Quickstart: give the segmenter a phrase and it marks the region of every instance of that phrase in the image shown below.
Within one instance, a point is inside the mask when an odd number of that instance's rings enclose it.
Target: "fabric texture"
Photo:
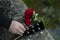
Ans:
[[[8,17],[8,13],[10,12],[10,5],[11,5],[10,1],[6,0],[0,0],[0,26],[3,27],[7,28],[8,29],[11,23],[12,19]]]

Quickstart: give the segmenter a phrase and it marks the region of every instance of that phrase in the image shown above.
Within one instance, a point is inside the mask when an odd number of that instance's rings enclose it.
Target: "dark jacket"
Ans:
[[[4,0],[6,1],[2,0],[0,2],[0,27],[2,27],[9,28],[9,27],[11,23],[12,19],[11,19],[6,15],[9,13],[10,9],[9,10],[10,5],[10,1],[8,1]],[[6,10],[7,10],[7,11],[6,12]]]

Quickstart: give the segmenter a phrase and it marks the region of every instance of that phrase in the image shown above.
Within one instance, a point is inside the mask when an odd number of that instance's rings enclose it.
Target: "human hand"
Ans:
[[[12,22],[9,29],[10,32],[16,34],[20,35],[24,33],[26,30],[22,24],[16,21],[12,21]]]

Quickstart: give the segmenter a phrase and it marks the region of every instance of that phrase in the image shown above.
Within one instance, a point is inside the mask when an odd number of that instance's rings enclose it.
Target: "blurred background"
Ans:
[[[23,0],[26,4],[28,7],[32,8],[37,12],[38,12],[40,16],[44,19],[44,22],[45,28],[49,29],[48,30],[51,34],[55,40],[60,40],[60,0]]]

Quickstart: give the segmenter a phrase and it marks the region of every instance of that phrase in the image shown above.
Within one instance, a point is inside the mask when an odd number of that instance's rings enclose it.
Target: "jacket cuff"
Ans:
[[[5,27],[3,28],[9,29],[10,25],[12,21],[12,17],[11,20],[8,16],[4,15],[0,15],[0,26]]]

